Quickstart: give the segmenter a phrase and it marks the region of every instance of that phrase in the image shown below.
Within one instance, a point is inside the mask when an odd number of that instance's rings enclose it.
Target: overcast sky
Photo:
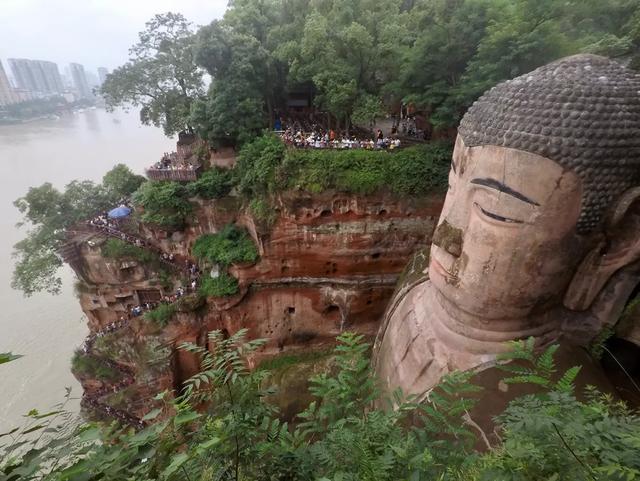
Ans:
[[[54,61],[58,64],[62,74],[67,63],[77,62],[94,71],[101,65],[111,70],[128,60],[128,49],[137,39],[137,33],[144,29],[144,23],[156,14],[171,11],[181,13],[196,25],[203,25],[223,16],[228,0],[0,0],[0,58],[8,71],[7,58],[15,57]]]

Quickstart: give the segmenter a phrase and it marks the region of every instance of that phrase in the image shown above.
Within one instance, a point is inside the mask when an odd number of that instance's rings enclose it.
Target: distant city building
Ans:
[[[109,73],[107,68],[103,67],[99,67],[97,70],[99,78],[100,84],[101,85],[105,82],[106,78]]]
[[[98,76],[92,72],[87,70],[85,70],[85,74],[88,83],[93,93],[93,89],[98,87],[100,86],[100,82]]]
[[[24,90],[44,95],[59,94],[63,92],[64,88],[57,64],[48,61],[25,59],[20,59],[10,58],[8,61],[18,88]]]
[[[11,85],[1,62],[0,63],[0,107],[16,103],[18,102],[18,98]]]
[[[70,63],[69,66],[70,71],[73,82],[75,88],[78,92],[80,98],[90,98],[93,96],[90,88],[87,79],[83,65],[76,63]]]
[[[64,92],[64,87],[60,73],[57,64],[53,62],[47,61],[37,61],[39,65],[43,72],[46,84],[47,84],[48,92],[52,93],[56,93],[60,94]]]
[[[33,100],[37,99],[37,97],[32,91],[23,89],[14,89],[14,94],[16,97],[17,103]]]

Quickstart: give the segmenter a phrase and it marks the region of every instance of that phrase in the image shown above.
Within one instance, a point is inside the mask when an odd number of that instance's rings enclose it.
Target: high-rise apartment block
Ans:
[[[100,85],[101,85],[105,82],[106,78],[109,73],[107,68],[103,67],[99,67],[97,70],[99,78]]]
[[[90,98],[93,96],[86,77],[85,72],[83,65],[76,63],[69,64],[69,68],[75,89],[77,90],[81,98]]]
[[[57,64],[49,61],[10,58],[8,61],[18,88],[24,90],[44,95],[59,94],[63,92],[64,88]]]
[[[11,85],[1,62],[0,63],[0,107],[16,103],[18,102],[18,98]]]

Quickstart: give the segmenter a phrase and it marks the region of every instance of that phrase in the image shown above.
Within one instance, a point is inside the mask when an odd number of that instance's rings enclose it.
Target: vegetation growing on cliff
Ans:
[[[235,170],[239,191],[249,199],[277,193],[289,189],[300,189],[315,193],[330,189],[365,195],[381,191],[389,191],[401,196],[422,196],[446,188],[452,148],[447,143],[432,143],[390,152],[385,151],[312,149],[286,149],[279,138],[274,135],[265,135],[246,145],[239,153]]]
[[[186,217],[192,210],[192,206],[188,199],[188,193],[187,189],[184,185],[177,182],[168,182],[170,181],[157,182],[147,181],[133,194],[133,199],[134,203],[144,209],[140,219],[144,222],[171,229],[180,229],[184,224]]]
[[[217,199],[226,196],[231,190],[233,186],[231,170],[214,167],[202,174],[198,180],[187,185],[188,192],[190,196],[197,196],[206,199]]]
[[[203,279],[199,291],[200,294],[206,297],[226,297],[231,296],[237,293],[239,288],[238,280],[234,277],[226,273],[220,273],[220,275],[215,278],[207,277]]]
[[[94,379],[101,381],[113,381],[121,377],[121,374],[115,369],[106,364],[105,362],[93,356],[84,354],[77,350],[71,360],[71,368],[73,372],[82,377]]]
[[[369,348],[358,335],[343,333],[335,350],[335,373],[312,376],[310,390],[316,399],[299,413],[295,427],[279,421],[277,410],[267,401],[274,388],[265,388],[269,374],[264,370],[248,370],[246,359],[262,345],[262,341],[245,341],[246,330],[226,338],[217,330],[208,336],[212,351],[189,343],[181,347],[200,357],[203,370],[187,381],[183,394],[174,401],[161,395],[164,407],[150,412],[145,419],[155,423],[137,433],[129,429],[83,425],[70,434],[46,422],[53,414],[43,414],[41,423],[32,429],[35,434],[45,429],[58,438],[52,443],[33,443],[27,455],[19,455],[15,445],[25,437],[19,429],[7,436],[0,468],[3,479],[108,480],[130,479],[268,481],[278,480],[383,481],[441,479],[467,481],[503,480],[524,481],[546,479],[572,481],[637,479],[640,474],[640,458],[636,455],[640,436],[640,416],[592,388],[588,389],[584,401],[577,400],[573,383],[579,368],[557,373],[553,360],[555,346],[537,355],[531,342],[513,343],[514,351],[504,358],[519,360],[508,365],[507,383],[535,383],[541,391],[513,400],[497,420],[496,435],[491,442],[480,434],[470,414],[480,389],[471,383],[471,373],[452,373],[420,404],[394,397],[396,409],[380,409],[388,400],[378,389],[366,354]],[[474,449],[475,442],[488,443],[483,454]]]
[[[104,257],[117,260],[129,259],[136,260],[144,264],[148,264],[157,261],[157,255],[155,255],[150,251],[130,244],[122,240],[110,238],[101,246],[101,252]]]
[[[233,264],[250,263],[256,262],[259,256],[255,245],[247,231],[232,224],[228,224],[216,234],[204,234],[199,237],[193,245],[192,252],[195,257],[211,264],[217,264],[225,267]]]
[[[165,303],[159,305],[154,309],[145,313],[144,318],[154,323],[160,327],[166,327],[175,313],[177,312],[177,306],[174,304],[163,304]]]

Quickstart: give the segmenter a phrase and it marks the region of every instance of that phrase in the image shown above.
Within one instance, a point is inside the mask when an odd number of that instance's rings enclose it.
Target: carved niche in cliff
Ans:
[[[389,389],[401,388],[406,393],[423,394],[448,371],[490,365],[498,353],[506,350],[505,341],[534,336],[541,345],[561,338],[586,344],[605,325],[615,321],[639,278],[637,264],[640,257],[640,77],[619,64],[600,56],[578,55],[557,61],[520,77],[502,83],[485,93],[470,109],[461,122],[453,156],[446,200],[431,246],[428,269],[407,278],[412,283],[400,286],[388,309],[373,350],[377,373]]]

